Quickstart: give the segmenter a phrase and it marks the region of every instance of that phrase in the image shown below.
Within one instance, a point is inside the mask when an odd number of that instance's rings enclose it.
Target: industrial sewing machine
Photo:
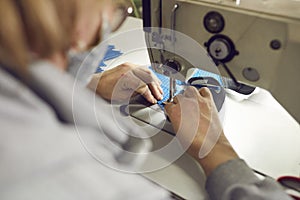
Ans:
[[[170,68],[186,77],[190,68],[196,67],[216,73],[215,64],[225,81],[225,86],[239,93],[248,95],[258,86],[268,90],[299,123],[300,119],[300,87],[298,87],[298,77],[300,73],[300,3],[295,0],[284,1],[278,0],[253,0],[249,1],[235,0],[143,0],[143,16],[147,46],[151,62],[155,64],[155,70],[160,73],[167,74],[174,79],[179,79],[169,72],[165,72],[165,68]],[[195,50],[189,42],[182,42],[181,33],[191,38],[206,49],[213,62],[204,57],[205,53],[200,49]],[[171,85],[170,90],[170,96],[173,90]]]
[[[293,1],[266,1],[250,0],[246,2],[226,0],[221,1],[213,0],[143,0],[144,29],[141,34],[143,42],[139,42],[139,34],[135,35],[136,30],[118,35],[118,40],[112,43],[119,47],[129,38],[134,38],[134,42],[126,42],[122,51],[128,55],[121,58],[119,63],[139,60],[144,65],[149,55],[153,70],[170,78],[170,96],[177,91],[171,91],[177,80],[185,83],[194,67],[222,77],[221,83],[225,88],[229,88],[239,93],[251,95],[257,86],[267,89],[299,122],[300,118],[300,109],[299,102],[300,90],[297,83],[300,67],[300,50],[300,15],[299,2]],[[299,176],[299,146],[300,132],[299,125],[265,90],[252,99],[239,102],[226,97],[226,117],[224,130],[228,138],[240,156],[256,171],[274,178],[284,175]],[[172,127],[158,105],[133,104],[120,107],[122,111],[133,118],[138,127],[145,130],[153,142],[153,147],[140,171],[144,172],[144,176],[185,199],[207,199],[204,188],[205,178],[200,166],[192,159],[181,151],[174,140]],[[222,115],[222,101],[220,101],[219,110]],[[215,91],[221,100],[223,95]],[[206,86],[214,85],[206,82]],[[118,60],[112,64],[118,65]],[[147,44],[148,49],[143,48]]]

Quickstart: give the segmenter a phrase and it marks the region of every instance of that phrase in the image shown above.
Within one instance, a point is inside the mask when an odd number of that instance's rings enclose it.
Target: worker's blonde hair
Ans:
[[[24,71],[30,61],[35,54],[41,58],[47,58],[57,52],[63,52],[67,50],[71,43],[71,34],[73,30],[76,19],[77,3],[78,0],[0,0],[0,64],[14,68],[19,71]]]

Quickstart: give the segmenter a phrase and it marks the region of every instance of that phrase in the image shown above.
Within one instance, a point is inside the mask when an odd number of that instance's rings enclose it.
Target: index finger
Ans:
[[[147,84],[151,91],[155,97],[156,99],[160,100],[163,98],[162,93],[163,95],[163,91],[160,85],[161,85],[161,81],[157,78],[153,72],[145,67],[140,67],[142,66],[133,69],[133,71],[134,75],[139,78],[146,84]]]
[[[149,84],[153,82],[159,85],[161,84],[161,82],[155,75],[151,70],[143,66],[140,66],[135,68],[134,67],[133,72],[134,74],[146,83]]]

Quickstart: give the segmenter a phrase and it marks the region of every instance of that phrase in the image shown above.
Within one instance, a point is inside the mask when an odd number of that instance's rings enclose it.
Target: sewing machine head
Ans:
[[[300,72],[300,33],[300,2],[293,0],[286,1],[276,0],[253,0],[249,1],[235,0],[143,0],[143,9],[144,27],[153,27],[145,29],[146,41],[151,62],[155,64],[157,72],[166,74],[161,66],[168,66],[185,76],[190,68],[197,67],[215,73],[220,71],[222,76],[236,79],[237,83],[262,87],[270,91],[273,95],[295,118],[300,122],[300,108],[299,104],[300,94],[300,88],[297,83]],[[174,37],[174,32],[183,34],[191,38],[204,48],[196,50],[190,43],[182,42],[180,34]],[[217,64],[218,70],[214,69]],[[170,31],[161,31],[165,29]]]

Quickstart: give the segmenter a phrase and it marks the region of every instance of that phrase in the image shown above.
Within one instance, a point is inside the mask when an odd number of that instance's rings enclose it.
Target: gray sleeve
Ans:
[[[87,85],[89,82],[92,75],[96,70],[97,66],[97,64],[92,58],[96,57],[90,52],[82,52],[84,53],[80,53],[74,54],[75,55],[70,54],[68,59],[69,61],[68,67],[67,69],[68,73],[72,75],[76,79],[80,81],[85,85]]]
[[[70,74],[78,80],[82,82],[82,83],[86,85],[89,83],[92,76],[96,71],[100,62],[102,59],[103,55],[106,51],[106,47],[104,50],[103,48],[105,47],[99,47],[92,51],[88,51],[80,53],[73,54],[69,54],[68,57],[69,62],[67,70],[69,74]]]
[[[221,199],[225,200],[234,199],[236,200],[241,199],[248,199],[281,200],[291,199],[275,181],[269,178],[266,178],[262,180],[257,177],[247,165],[243,160],[237,159],[226,162],[213,171],[209,176],[206,183],[206,189],[212,200],[217,200]]]
[[[136,173],[130,173],[110,165],[115,162],[115,153],[111,147],[115,146],[105,140],[107,131],[117,132],[114,137],[118,136],[116,127],[110,127],[108,123],[102,128],[98,128],[92,124],[93,120],[77,118],[76,125],[67,117],[72,114],[72,104],[69,99],[72,87],[63,74],[48,70],[47,66],[51,69],[56,69],[45,64],[35,67],[39,73],[35,74],[43,81],[36,82],[45,92],[42,98],[16,79],[0,69],[0,150],[1,161],[0,168],[0,200],[22,200],[26,199],[35,200],[79,200],[86,199],[90,200],[107,199],[113,200],[126,199],[169,199],[169,192]],[[77,98],[78,113],[81,111],[82,118],[92,116],[85,112],[85,104],[90,104],[90,101],[85,99],[85,92],[80,92],[77,97],[81,95],[81,99]],[[62,108],[64,113],[59,113],[53,108]],[[97,153],[102,155],[103,160],[96,158]],[[107,107],[103,104],[103,111],[108,112]],[[83,133],[79,136],[78,129]],[[49,99],[52,94],[53,102]],[[48,78],[54,80],[48,82]],[[47,103],[45,97],[49,97]]]

